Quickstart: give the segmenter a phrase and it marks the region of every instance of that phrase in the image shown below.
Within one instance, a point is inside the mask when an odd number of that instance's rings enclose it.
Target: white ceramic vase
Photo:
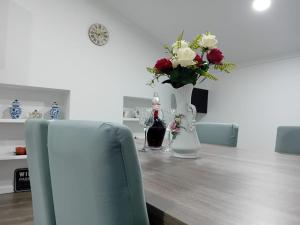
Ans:
[[[196,116],[196,110],[195,106],[191,104],[191,99],[193,88],[193,84],[188,84],[178,89],[174,89],[174,93],[175,95],[177,108],[176,113],[178,115],[182,115],[180,132],[177,134],[171,144],[171,149],[173,156],[181,158],[195,158],[199,157],[199,151],[201,146],[198,137],[196,130],[194,125]]]

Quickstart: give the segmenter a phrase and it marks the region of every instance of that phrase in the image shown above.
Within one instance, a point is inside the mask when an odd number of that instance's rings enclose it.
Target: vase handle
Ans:
[[[191,128],[192,126],[193,128],[196,121],[196,119],[197,113],[196,108],[193,104],[189,104],[189,110],[192,111],[192,115],[193,115],[191,124]]]

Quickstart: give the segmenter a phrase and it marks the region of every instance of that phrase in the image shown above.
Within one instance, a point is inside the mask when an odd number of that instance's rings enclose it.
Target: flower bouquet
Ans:
[[[159,82],[160,78],[165,78],[162,82],[163,84],[167,83],[173,86],[175,95],[177,108],[175,117],[173,122],[169,125],[173,138],[171,145],[173,156],[183,158],[194,158],[198,157],[200,147],[200,143],[194,126],[196,115],[196,109],[191,103],[191,98],[193,87],[199,82],[200,83],[207,79],[214,80],[218,78],[209,71],[212,69],[228,73],[236,66],[232,63],[224,62],[224,56],[221,50],[217,46],[218,42],[215,35],[208,32],[204,34],[197,35],[195,39],[190,42],[183,40],[183,31],[172,46],[164,45],[164,47],[171,56],[157,60],[155,66],[151,68],[147,68],[148,71],[153,74],[153,77],[149,84],[152,85],[156,82]]]
[[[168,45],[164,45],[164,47],[170,55],[170,57],[158,59],[154,67],[148,67],[147,70],[154,75],[149,84],[152,85],[161,78],[167,78],[161,83],[168,83],[172,85],[172,87],[176,89],[188,84],[196,85],[197,81],[201,78],[200,82],[202,82],[206,79],[217,80],[216,76],[209,72],[210,69],[213,69],[228,73],[236,66],[233,63],[223,62],[224,56],[221,50],[217,46],[218,42],[215,35],[208,32],[197,35],[195,39],[190,42],[183,40],[183,31],[170,48]]]

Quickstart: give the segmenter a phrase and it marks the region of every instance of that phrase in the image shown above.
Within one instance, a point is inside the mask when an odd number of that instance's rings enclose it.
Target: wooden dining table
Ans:
[[[212,145],[202,144],[199,159],[183,159],[172,157],[171,153],[155,150],[151,150],[147,152],[139,152],[138,156],[141,164],[144,188],[147,204],[149,217],[152,225],[180,225],[184,224],[197,225],[300,225],[300,156],[280,154],[262,149],[243,149]]]

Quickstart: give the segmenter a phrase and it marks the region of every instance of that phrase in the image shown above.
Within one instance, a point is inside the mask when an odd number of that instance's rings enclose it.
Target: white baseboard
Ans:
[[[2,194],[13,193],[14,191],[13,185],[8,185],[6,186],[0,186],[0,194]]]

